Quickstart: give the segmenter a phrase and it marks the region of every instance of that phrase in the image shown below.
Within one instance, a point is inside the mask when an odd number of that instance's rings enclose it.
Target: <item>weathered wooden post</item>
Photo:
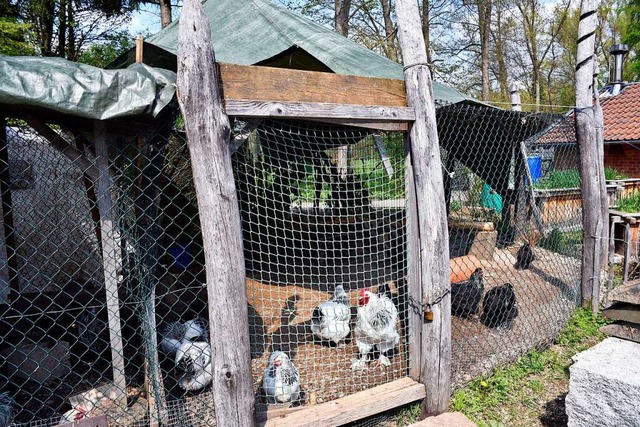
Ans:
[[[414,308],[421,312],[428,309],[433,317],[432,321],[423,320],[422,313],[418,316],[412,316],[412,346],[418,344],[413,340],[421,336],[419,356],[420,366],[411,365],[410,371],[426,388],[426,397],[422,406],[423,415],[434,415],[447,411],[449,402],[451,367],[451,329],[449,245],[441,160],[437,132],[430,70],[428,65],[418,6],[416,0],[398,0],[396,4],[400,44],[405,65],[404,72],[408,104],[415,109],[416,118],[409,133],[411,168],[407,173],[414,178],[407,184],[408,220],[408,255],[410,288],[414,289],[419,282],[422,293],[420,301],[413,301]]]
[[[598,301],[594,299],[594,288],[600,281],[602,246],[600,239],[606,227],[604,223],[600,182],[604,180],[603,173],[603,166],[598,163],[603,161],[599,155],[598,141],[596,127],[596,116],[593,103],[593,79],[595,43],[595,34],[597,22],[597,0],[582,0],[578,36],[576,75],[576,106],[575,110],[576,130],[576,138],[579,146],[583,220],[582,296],[582,306],[586,308],[592,306],[597,308]]]
[[[254,425],[254,396],[251,372],[248,315],[243,248],[238,200],[233,176],[229,145],[230,125],[222,105],[218,83],[219,75],[210,38],[210,24],[199,0],[185,0],[180,18],[178,50],[178,99],[184,118],[198,203],[205,253],[213,370],[212,388],[217,425],[228,427],[248,427]]]

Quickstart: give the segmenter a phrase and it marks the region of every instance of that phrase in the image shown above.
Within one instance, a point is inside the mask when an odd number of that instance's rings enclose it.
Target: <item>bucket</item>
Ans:
[[[542,174],[542,156],[531,156],[527,157],[527,161],[531,176],[533,183],[535,183],[541,178]]]

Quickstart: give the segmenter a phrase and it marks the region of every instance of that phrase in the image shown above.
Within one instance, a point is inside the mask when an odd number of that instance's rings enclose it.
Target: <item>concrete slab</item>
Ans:
[[[566,407],[569,427],[595,426],[604,427],[627,427],[640,426],[640,344],[616,338],[608,338],[591,348],[574,356],[574,363],[570,369],[570,381],[569,392],[566,398]]]

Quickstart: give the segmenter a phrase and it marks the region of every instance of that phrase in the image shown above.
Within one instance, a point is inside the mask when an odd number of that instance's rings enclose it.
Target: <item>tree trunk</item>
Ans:
[[[179,103],[183,113],[192,165],[205,251],[213,373],[212,390],[217,426],[250,427],[254,425],[254,394],[251,368],[245,268],[239,207],[229,148],[230,127],[229,120],[223,109],[219,85],[219,74],[210,38],[210,23],[199,0],[186,0],[183,4],[179,28],[177,85]]]
[[[387,53],[387,57],[393,60],[397,60],[397,51],[395,41],[395,30],[391,15],[391,5],[389,0],[381,0],[381,3],[383,12],[383,16],[385,31],[385,49]]]
[[[482,86],[482,101],[489,101],[490,94],[489,75],[489,41],[491,21],[492,0],[477,0],[477,5],[479,21],[479,28],[481,47],[481,64]]]
[[[351,0],[334,0],[335,9],[334,18],[334,25],[335,31],[342,35],[346,37],[348,36],[349,28],[349,23],[351,4]]]
[[[604,134],[603,136],[604,123],[603,112],[599,101],[598,82],[598,76],[599,70],[595,56],[594,61],[593,82],[592,86],[594,97],[594,113],[597,142],[597,172],[600,195],[601,212],[600,212],[602,224],[599,237],[601,260],[601,270],[607,269],[608,263],[608,257],[604,254],[608,254],[609,242],[608,226],[609,222],[609,203],[606,185],[606,179],[604,171]],[[600,277],[594,284],[592,307],[593,313],[597,314],[599,308],[600,296]]]
[[[581,185],[583,205],[583,247],[582,270],[582,306],[586,308],[597,304],[593,299],[593,292],[595,285],[600,279],[601,261],[602,252],[599,238],[602,234],[602,228],[607,228],[604,224],[600,181],[603,168],[599,161],[599,151],[593,104],[593,79],[596,20],[597,0],[582,0],[578,33],[576,77],[576,136],[579,148]]]
[[[397,0],[396,7],[400,42],[405,69],[404,73],[407,92],[408,105],[415,109],[416,118],[410,130],[410,145],[415,191],[408,191],[408,203],[416,203],[418,223],[407,225],[412,232],[408,239],[408,248],[418,239],[420,251],[408,251],[408,263],[415,266],[416,274],[408,279],[412,281],[421,281],[422,299],[417,301],[420,311],[429,308],[433,315],[433,321],[414,326],[413,333],[422,337],[420,354],[421,362],[419,379],[425,386],[427,395],[422,405],[423,414],[437,414],[447,411],[450,393],[451,359],[451,329],[449,245],[442,170],[436,124],[431,73],[426,63],[427,58],[418,6],[416,0]]]
[[[433,59],[431,56],[430,35],[429,20],[429,0],[423,0],[422,5],[421,16],[422,30],[423,36],[425,43],[425,49],[427,57],[427,63],[432,64]]]
[[[161,28],[167,27],[172,21],[172,12],[170,0],[159,0],[160,9],[161,13]]]
[[[58,19],[58,46],[56,50],[56,55],[60,57],[66,58],[66,46],[67,24],[68,20],[66,15],[67,9],[66,4],[67,0],[59,0]]]

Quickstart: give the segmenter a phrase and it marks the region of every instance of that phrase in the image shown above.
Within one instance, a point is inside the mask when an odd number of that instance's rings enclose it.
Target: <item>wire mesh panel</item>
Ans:
[[[301,391],[292,398],[294,404],[317,404],[407,376],[406,334],[402,331],[406,310],[404,303],[404,141],[401,134],[373,134],[357,129],[294,121],[264,121],[249,141],[236,152],[234,162],[241,209],[247,266],[253,367],[259,404],[275,403],[269,385],[263,379],[275,352],[283,352],[298,370]]]
[[[573,127],[564,118],[545,114],[520,113],[467,105],[456,105],[438,109],[438,128],[443,154],[450,233],[450,248],[454,281],[452,285],[452,383],[457,387],[474,378],[488,373],[496,366],[510,361],[532,349],[548,345],[560,331],[579,301],[581,242],[581,195],[579,190],[578,151],[554,142],[556,134],[573,131]]]

